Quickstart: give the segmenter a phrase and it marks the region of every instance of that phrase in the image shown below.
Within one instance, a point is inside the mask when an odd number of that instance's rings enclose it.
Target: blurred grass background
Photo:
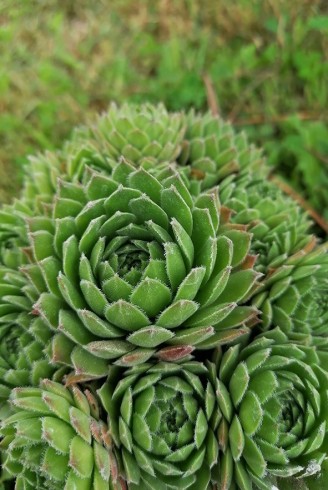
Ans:
[[[192,106],[204,111],[210,107],[248,133],[251,140],[264,147],[275,174],[280,175],[315,209],[319,217],[328,220],[328,0],[157,0],[38,0],[0,0],[0,203],[17,194],[21,179],[21,170],[27,155],[41,150],[59,147],[75,125],[83,123],[96,112],[106,109],[110,101],[163,101],[170,110],[186,109]]]

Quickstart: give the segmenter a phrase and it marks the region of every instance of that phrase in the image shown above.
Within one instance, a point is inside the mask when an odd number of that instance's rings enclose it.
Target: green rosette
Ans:
[[[137,166],[156,167],[174,162],[181,152],[186,128],[185,116],[182,112],[176,113],[169,113],[162,104],[155,106],[150,104],[136,105],[122,105],[121,108],[112,103],[108,110],[98,117],[94,122],[76,129],[73,133],[71,140],[67,142],[61,150],[56,152],[48,152],[29,158],[22,197],[32,209],[41,208],[42,202],[50,202],[56,192],[58,176],[70,182],[80,180],[84,174],[85,165],[109,175],[118,161],[124,159]]]
[[[26,246],[27,242],[25,219],[30,213],[29,208],[19,201],[15,201],[15,203],[11,205],[4,205],[0,210],[0,266],[15,270],[18,270],[23,264],[27,263],[27,258],[22,247]]]
[[[15,323],[9,323],[5,326],[1,326],[0,345],[0,420],[6,417],[10,410],[8,403],[9,396],[13,388],[17,386],[37,386],[42,378],[49,377],[57,377],[61,379],[65,369],[51,365],[45,355],[44,350],[46,346],[44,342],[32,336],[29,330],[30,318],[26,315],[21,314]]]
[[[240,176],[236,175],[227,177],[220,185],[220,199],[222,204],[231,210],[231,222],[247,225],[249,230],[253,235],[251,248],[253,253],[257,256],[256,269],[266,274],[284,265],[288,259],[311,244],[315,238],[309,232],[311,223],[306,212],[301,209],[297,202],[285,194],[272,182],[251,172]]]
[[[244,175],[255,170],[259,176],[260,173],[264,179],[268,173],[268,167],[265,166],[262,151],[248,142],[245,132],[236,133],[231,124],[218,117],[209,113],[205,114],[198,114],[191,110],[187,117],[187,126],[183,148],[178,160],[179,165],[187,166],[190,180],[198,181],[202,190],[210,188],[218,184],[228,176],[234,174]]]
[[[115,490],[278,490],[326,490],[327,470],[328,263],[327,244],[320,244],[310,233],[310,222],[305,212],[269,180],[269,171],[260,151],[248,143],[244,133],[235,133],[231,125],[212,115],[170,113],[161,105],[113,106],[92,123],[77,129],[61,150],[30,157],[21,199],[0,209],[0,405],[2,464],[0,487],[11,488],[10,478],[16,478],[16,489]]]
[[[328,371],[328,264],[327,243],[319,247],[302,260],[297,261],[296,269],[294,274],[308,273],[304,277],[291,286],[297,287],[297,291],[301,290],[302,293],[296,307],[291,314],[289,323],[285,322],[286,328],[286,332],[292,342],[315,347],[317,353],[320,358],[322,364]]]
[[[265,177],[268,172],[260,150],[249,143],[245,133],[236,133],[230,123],[210,114],[200,115],[192,111],[187,115],[182,112],[168,112],[162,104],[155,106],[149,104],[117,106],[113,103],[109,109],[92,122],[75,130],[70,140],[58,152],[48,152],[30,157],[26,167],[22,200],[32,209],[42,210],[42,203],[50,203],[56,192],[58,176],[69,182],[81,181],[86,166],[110,175],[118,161],[125,160],[137,167],[143,167],[148,170],[163,168],[173,164],[188,177],[193,195],[216,185],[228,176],[236,174],[245,175],[249,171],[254,170]]]
[[[217,190],[202,194],[193,200],[181,175],[169,169],[158,179],[142,168],[136,169],[126,162],[116,165],[111,178],[90,170],[86,172],[87,184],[75,185],[62,182],[50,217],[29,219],[30,239],[35,263],[24,268],[32,284],[41,293],[33,309],[49,330],[56,331],[49,354],[52,361],[74,366],[76,374],[94,377],[106,375],[108,362],[128,366],[144,362],[154,356],[162,360],[176,360],[190,354],[196,348],[209,349],[220,343],[226,343],[248,334],[249,328],[257,322],[257,309],[244,303],[258,284],[259,274],[252,269],[249,263],[250,233],[226,222],[221,216]]]
[[[0,420],[7,415],[9,408],[7,401],[12,388],[18,386],[37,385],[41,379],[47,377],[60,376],[63,369],[52,366],[46,357],[44,350],[49,339],[49,335],[40,324],[39,320],[33,316],[33,305],[39,297],[39,292],[30,284],[23,272],[30,262],[31,257],[27,246],[28,242],[25,218],[28,219],[30,211],[23,203],[17,201],[12,205],[4,206],[0,211],[0,348]]]
[[[326,330],[327,320],[326,304],[328,264],[327,243],[316,246],[315,240],[311,240],[304,248],[288,258],[282,266],[272,270],[262,282],[260,287],[252,299],[253,304],[257,306],[262,312],[261,321],[261,329],[266,330],[278,326],[293,339],[309,345],[315,345],[325,350],[327,334]]]
[[[3,467],[6,474],[16,478],[16,489],[30,490],[34,489],[65,490],[112,490],[125,487],[113,487],[120,482],[117,460],[114,454],[106,425],[100,418],[100,409],[95,398],[89,389],[83,392],[75,386],[69,389],[56,382],[44,380],[39,388],[17,388],[12,391],[11,398],[15,413],[5,420],[1,428],[2,439],[0,447],[6,451]]]
[[[214,364],[190,361],[178,363],[148,363],[128,369],[123,373],[119,370],[111,369],[108,380],[98,392],[100,398],[108,414],[108,427],[114,444],[121,459],[123,475],[129,490],[151,490],[155,488],[159,490],[207,490],[214,487],[217,476],[216,468],[219,448],[216,433],[221,415],[218,409],[215,393],[216,381],[216,372]]]
[[[21,202],[30,210],[30,214],[40,213],[44,213],[45,208],[45,204],[51,202],[56,192],[58,176],[67,174],[67,163],[70,154],[65,147],[61,150],[55,151],[47,151],[28,157],[28,161],[24,168],[24,177],[23,188],[21,194]]]
[[[257,488],[263,490],[269,490],[280,487],[280,479],[283,483],[285,478],[303,478],[315,474],[319,475],[327,452],[328,394],[328,374],[321,366],[314,349],[301,348],[289,342],[288,338],[279,328],[261,335],[244,348],[235,345],[224,352],[218,350],[215,360],[218,370],[219,385],[217,392],[220,409],[223,415],[218,432],[221,453],[220,462],[221,490],[236,488],[242,490]]]
[[[91,136],[98,142],[105,151],[106,155],[116,161],[122,157],[137,165],[141,165],[145,162],[157,165],[163,162],[170,162],[175,161],[180,153],[186,129],[185,115],[181,112],[172,113],[168,112],[163,104],[155,106],[150,104],[138,105],[123,105],[119,108],[113,103],[107,112],[99,117],[95,124],[90,127]]]

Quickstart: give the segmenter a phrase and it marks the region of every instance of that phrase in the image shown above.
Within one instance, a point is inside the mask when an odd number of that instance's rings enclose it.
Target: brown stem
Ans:
[[[216,93],[214,87],[213,82],[209,74],[205,73],[203,76],[203,79],[205,86],[207,96],[207,100],[209,108],[212,114],[216,116],[220,114],[220,110],[218,101]]]

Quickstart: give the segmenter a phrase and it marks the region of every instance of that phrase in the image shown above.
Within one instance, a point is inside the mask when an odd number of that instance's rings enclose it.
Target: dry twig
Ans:
[[[216,93],[214,87],[213,82],[209,74],[205,73],[203,76],[203,79],[205,86],[207,97],[208,105],[210,110],[212,114],[216,116],[220,114],[220,110],[218,101]]]

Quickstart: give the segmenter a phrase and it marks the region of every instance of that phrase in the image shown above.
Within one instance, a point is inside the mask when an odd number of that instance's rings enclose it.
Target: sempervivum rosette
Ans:
[[[269,294],[273,296],[272,291],[277,289],[280,283],[285,286],[281,288],[281,295],[274,298],[272,302],[272,321],[279,325],[293,342],[305,345],[314,346],[324,366],[328,366],[328,264],[327,243],[318,247],[310,253],[305,254],[301,257],[296,256],[289,261],[289,274],[275,284],[271,284],[271,290]],[[255,301],[261,297],[261,292]]]
[[[111,443],[105,423],[101,421],[99,407],[96,399],[89,390],[82,391],[76,387],[68,389],[60,384],[45,379],[39,388],[18,388],[12,391],[11,399],[15,413],[7,418],[1,429],[2,440],[1,447],[6,450],[4,469],[8,475],[16,476],[16,489],[83,490],[109,490],[114,488],[109,480],[119,481],[117,462],[111,448]]]
[[[46,345],[41,339],[37,339],[31,334],[30,327],[30,323],[31,319],[26,314],[20,314],[15,322],[7,322],[7,324],[1,326],[0,343],[0,420],[5,417],[8,413],[9,408],[7,402],[12,389],[17,386],[37,386],[41,379],[48,377],[58,376],[60,380],[66,368],[57,369],[49,363],[44,353]]]
[[[200,115],[192,111],[186,116],[183,112],[169,113],[163,105],[153,106],[149,104],[116,106],[112,104],[108,111],[98,117],[95,122],[78,128],[74,131],[71,140],[64,145],[63,149],[56,152],[47,152],[30,158],[26,170],[22,200],[32,209],[42,209],[42,203],[51,201],[56,191],[56,181],[58,176],[67,181],[80,181],[87,166],[110,175],[118,160],[125,159],[135,166],[141,166],[147,169],[165,168],[170,164],[176,164],[191,182],[191,192],[196,194],[205,189],[209,189],[231,174],[247,174],[251,169],[264,176],[269,172],[265,165],[260,150],[248,143],[245,133],[236,133],[231,124],[212,114]]]
[[[275,478],[284,478],[294,476],[307,476],[314,472],[319,473],[321,464],[326,457],[327,445],[328,401],[328,373],[322,369],[314,350],[304,350],[289,342],[286,335],[277,328],[256,339],[244,348],[233,346],[223,353],[218,351],[216,359],[219,371],[219,385],[218,390],[219,404],[224,417],[220,424],[219,431],[220,446],[223,453],[221,460],[221,490],[232,488],[233,482],[241,489],[252,488],[252,481],[260,489],[271,490]]]
[[[302,490],[327,489],[327,441],[328,269],[327,243],[319,245],[310,233],[307,215],[268,178],[269,172],[259,150],[249,144],[244,134],[235,133],[231,125],[212,115],[169,113],[164,107],[147,105],[112,107],[92,124],[78,129],[61,150],[32,157],[26,167],[25,186],[20,200],[0,210],[0,377],[1,463],[0,489],[11,490],[10,478],[16,478],[16,490],[175,490],[283,490],[302,481]]]
[[[260,308],[263,313],[261,317],[261,326],[264,331],[277,325],[282,328],[285,332],[304,333],[304,329],[311,333],[316,331],[319,336],[325,337],[325,313],[321,310],[321,317],[316,316],[320,309],[320,305],[325,309],[325,287],[328,270],[328,243],[316,246],[316,240],[311,240],[304,248],[287,259],[283,265],[272,270],[262,282],[261,286],[253,298],[253,303]],[[322,324],[321,335],[319,330]]]
[[[274,183],[259,177],[253,173],[249,172],[240,176],[233,175],[225,179],[220,185],[220,197],[221,203],[232,211],[231,219],[234,223],[245,224],[253,235],[252,244],[252,253],[257,254],[256,269],[263,273],[267,273],[285,264],[287,259],[310,244],[313,238],[309,233],[310,223],[307,215],[294,200],[284,194]]]
[[[55,152],[46,151],[46,152],[31,156],[28,159],[28,164],[24,167],[25,174],[24,185],[21,199],[25,206],[31,209],[30,213],[39,210],[43,211],[44,207],[44,203],[51,202],[56,191],[56,186],[59,175],[66,174],[67,161],[68,155],[64,148],[63,150]]]
[[[301,342],[306,344],[315,346],[322,363],[326,366],[328,365],[328,281],[327,276],[323,279],[319,280],[315,286],[313,291],[309,291],[302,300],[297,312],[294,316],[294,323],[297,323],[297,327],[289,334],[290,338],[297,342]]]
[[[21,248],[27,244],[26,229],[24,218],[30,214],[29,208],[19,201],[17,201],[12,205],[3,206],[0,210],[0,265],[11,269],[18,270],[18,268],[27,262],[27,258]]]
[[[243,174],[255,170],[263,175],[267,172],[267,168],[262,164],[264,163],[261,151],[253,145],[249,144],[245,133],[236,134],[231,124],[209,113],[205,115],[197,114],[193,111],[189,112],[187,120],[187,126],[183,149],[178,159],[179,165],[187,165],[189,169],[189,178],[192,180],[198,180],[202,189],[207,189],[216,185],[229,175],[238,173]]]
[[[107,112],[99,117],[94,127],[90,126],[90,134],[100,143],[103,150],[108,156],[117,161],[121,157],[139,165],[145,162],[149,163],[151,160],[156,166],[162,162],[172,162],[177,158],[181,151],[182,142],[185,134],[186,126],[185,115],[181,113],[169,113],[163,105],[153,106],[149,104],[141,105],[124,105],[119,108],[113,103]]]
[[[67,142],[61,151],[56,152],[47,152],[30,158],[26,171],[23,199],[33,209],[42,202],[48,202],[56,192],[56,182],[59,175],[69,181],[79,180],[82,176],[86,165],[102,171],[106,174],[110,174],[117,161],[123,158],[138,166],[155,167],[175,161],[181,151],[186,128],[186,119],[183,113],[169,113],[163,105],[154,106],[149,104],[139,105],[123,105],[121,108],[112,103],[108,111],[98,117],[94,123],[76,129],[71,140]]]
[[[42,378],[46,377],[61,376],[64,370],[51,366],[46,358],[44,351],[49,339],[49,333],[45,331],[39,320],[33,318],[33,305],[39,296],[38,291],[28,281],[23,272],[30,269],[30,258],[27,247],[28,243],[25,220],[30,212],[27,206],[18,201],[13,205],[4,207],[0,212],[1,223],[0,228],[0,420],[6,415],[9,409],[7,400],[13,387],[18,386],[37,385]],[[38,279],[42,281],[41,273]]]
[[[168,170],[160,181],[143,169],[136,170],[129,164],[120,163],[114,170],[111,178],[92,172],[86,172],[88,181],[84,186],[62,183],[53,208],[52,217],[29,219],[31,242],[36,263],[30,267],[30,278],[40,283],[38,273],[42,273],[46,288],[33,308],[49,327],[58,332],[52,343],[52,359],[58,363],[61,353],[72,351],[68,363],[73,363],[77,374],[95,376],[106,375],[108,361],[127,366],[144,362],[154,355],[163,360],[173,360],[188,354],[195,348],[207,349],[218,343],[225,343],[249,332],[247,327],[256,323],[257,308],[242,305],[256,284],[258,274],[251,267],[253,260],[248,257],[251,235],[237,226],[227,223],[221,218],[217,190],[200,195],[194,202],[180,174]]]
[[[122,372],[112,369],[107,381],[98,393],[108,414],[108,428],[118,455],[120,455],[124,477],[130,490],[144,489],[172,490],[177,489],[206,490],[214,487],[211,482],[216,480],[217,475],[215,471],[210,471],[216,466],[219,450],[216,432],[220,418],[215,392],[216,382],[215,366],[210,363],[205,364],[194,361],[178,363],[149,363],[134,367]]]

